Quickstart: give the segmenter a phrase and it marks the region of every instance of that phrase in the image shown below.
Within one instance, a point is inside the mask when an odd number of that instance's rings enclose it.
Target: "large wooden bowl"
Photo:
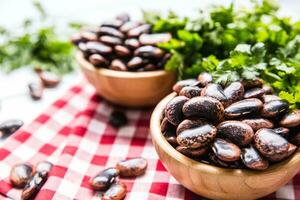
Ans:
[[[76,59],[80,66],[83,73],[87,79],[95,88],[97,93],[109,101],[119,105],[130,107],[140,107],[151,106],[155,105],[164,97],[169,93],[170,93],[171,89],[177,78],[176,73],[172,72],[168,72],[163,70],[152,71],[146,72],[124,72],[112,70],[101,68],[102,69],[97,69],[85,59],[82,53],[78,52],[76,54]]]
[[[175,150],[164,138],[160,130],[160,122],[162,115],[163,109],[166,105],[176,94],[172,93],[165,98],[158,104],[153,113],[151,119],[151,125],[150,125],[153,143],[160,159],[169,172],[177,181],[190,190],[197,194],[208,198],[215,199],[239,200],[248,199],[256,199],[267,195],[275,191],[287,183],[296,175],[300,168],[300,149],[288,159],[284,161],[274,165],[263,171],[252,171],[244,169],[226,169],[213,166],[195,161],[183,155]]]

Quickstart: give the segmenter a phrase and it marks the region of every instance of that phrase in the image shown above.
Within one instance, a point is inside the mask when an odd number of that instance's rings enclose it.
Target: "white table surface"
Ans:
[[[141,9],[148,10],[156,10],[163,11],[174,10],[184,15],[188,15],[197,8],[205,8],[210,2],[226,4],[232,2],[228,0],[154,0],[147,1],[139,0],[50,0],[41,0],[42,3],[52,19],[57,23],[63,23],[69,21],[78,21],[97,25],[103,20],[113,18],[117,13],[128,12],[135,18],[141,17]],[[36,77],[34,73],[27,69],[21,69],[9,74],[0,73],[0,122],[9,119],[17,118],[22,120],[26,123],[29,123],[39,114],[52,102],[60,96],[72,85],[79,81],[80,74],[76,72],[66,76],[58,88],[52,89],[47,89],[44,94],[43,99],[39,101],[32,101],[28,94],[27,84]],[[32,5],[32,0],[0,0],[0,24],[11,28],[15,27],[26,17],[37,17]],[[295,18],[299,18],[300,0],[279,0],[282,7],[280,14],[293,16]]]

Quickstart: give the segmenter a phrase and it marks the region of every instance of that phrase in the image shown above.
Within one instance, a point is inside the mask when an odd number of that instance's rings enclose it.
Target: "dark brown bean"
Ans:
[[[135,70],[143,65],[143,59],[140,57],[133,57],[132,59],[128,61],[127,66],[129,69],[134,70]]]
[[[53,166],[53,164],[47,161],[40,161],[42,162],[38,162],[35,167],[35,171],[34,169],[35,172],[40,172],[45,171],[49,173],[51,170]]]
[[[9,120],[3,121],[0,125],[0,131],[1,135],[8,135],[12,134],[18,130],[22,125],[23,127],[24,122],[22,120],[12,119],[13,120]]]
[[[90,53],[91,54],[97,54],[106,55],[112,53],[112,48],[109,46],[102,44],[104,43],[96,42],[87,42],[86,45],[86,51]]]
[[[212,78],[211,74],[205,72],[201,73],[198,77],[198,81],[199,81],[201,86],[204,87],[208,84],[212,82],[213,80],[213,76]]]
[[[186,119],[182,121],[178,126],[176,130],[176,133],[177,135],[186,130],[194,128],[207,124],[207,121],[203,119]]]
[[[281,100],[281,98],[275,95],[263,95],[261,98],[264,103],[267,103],[274,100]]]
[[[152,71],[158,69],[157,65],[155,65],[151,63],[147,64],[142,68],[144,71]]]
[[[229,85],[229,86],[224,89],[224,93],[228,100],[228,101],[230,104],[234,102],[242,99],[244,95],[244,89],[243,85],[239,82],[234,82]]]
[[[129,21],[125,23],[118,29],[124,33],[126,33],[132,29],[137,27],[141,24],[139,22],[135,21]]]
[[[212,149],[217,158],[223,161],[228,162],[236,161],[240,159],[241,152],[240,148],[236,145],[225,140],[218,138],[212,143]]]
[[[268,85],[263,85],[262,89],[265,91],[265,94],[273,94],[273,92],[274,92],[272,87]]]
[[[111,36],[103,35],[105,36],[101,36],[99,39],[100,41],[101,42],[110,46],[113,46],[122,44],[122,40],[120,38]]]
[[[267,119],[261,118],[253,118],[249,119],[245,119],[241,121],[249,125],[253,130],[254,131],[256,131],[263,128],[273,128],[274,125],[273,122]]]
[[[179,81],[175,84],[174,83],[173,90],[173,91],[177,93],[178,94],[180,93],[181,89],[187,86],[191,86],[197,83],[198,83],[196,79],[188,79]]]
[[[99,54],[93,54],[89,56],[89,62],[92,64],[97,67],[107,67],[109,63],[109,61]]]
[[[258,98],[262,97],[265,93],[265,90],[262,88],[252,88],[248,90],[247,90],[244,95],[244,98]]]
[[[219,84],[211,83],[209,83],[208,85],[201,90],[201,96],[206,96],[214,98],[218,100],[225,106],[228,104],[228,100],[222,88]]]
[[[259,150],[260,153],[271,161],[279,161],[285,158],[287,155],[289,144],[287,140],[281,136],[277,134],[271,129],[260,129],[255,133],[254,140],[255,147]]]
[[[144,34],[140,35],[139,40],[142,45],[158,45],[156,44],[166,42],[170,41],[171,37],[172,37],[170,33],[158,33],[154,34]]]
[[[115,168],[112,167],[110,168],[105,169],[99,173],[94,177],[89,180],[89,183],[91,187],[95,190],[104,191],[108,189],[117,179],[117,178],[119,175],[119,170]]]
[[[121,200],[125,198],[127,192],[127,188],[125,184],[121,183],[116,183],[114,184],[105,192],[101,198],[101,200]]]
[[[127,34],[127,36],[131,38],[134,37],[139,37],[140,35],[144,33],[148,33],[150,31],[151,27],[152,26],[148,24],[144,24],[142,25],[141,25],[128,31]]]
[[[289,145],[286,157],[285,158],[289,157],[290,156],[296,151],[297,148],[298,147],[292,144],[290,142]]]
[[[160,125],[161,129],[162,134],[163,133],[167,130],[173,129],[175,133],[175,127],[170,123],[166,117],[165,116],[161,123],[161,127]]]
[[[219,159],[213,152],[209,152],[208,156],[211,162],[212,163],[213,163],[218,166],[228,168],[243,168],[243,167],[242,163],[239,160],[231,162],[226,162]]]
[[[83,40],[80,33],[76,33],[72,35],[70,39],[70,42],[77,46],[79,46],[77,45],[81,42],[83,42]]]
[[[36,172],[27,183],[24,188],[22,192],[21,198],[22,200],[33,199],[47,180],[48,176],[48,172],[47,171],[44,171],[40,172]]]
[[[51,88],[55,87],[59,84],[61,80],[60,77],[53,73],[46,71],[44,71],[38,74],[40,79],[45,87]]]
[[[86,42],[89,41],[97,41],[98,39],[97,34],[95,32],[88,30],[83,30],[85,31],[81,31],[80,35],[81,35],[82,40]]]
[[[198,148],[203,147],[207,145],[212,141],[213,141],[217,134],[217,129],[213,126],[210,124],[205,124],[194,128],[185,130],[180,133],[177,137],[177,141],[179,145],[191,148]]]
[[[175,128],[173,129],[168,129],[164,132],[163,133],[164,136],[168,143],[174,147],[177,147],[179,145],[177,141],[176,131]]]
[[[214,121],[219,121],[223,119],[224,113],[224,108],[221,102],[213,98],[209,97],[195,97],[187,101],[183,106],[182,111],[185,117],[199,117],[207,119]]]
[[[10,172],[10,181],[13,185],[15,187],[19,188],[23,188],[31,177],[32,175],[33,169],[32,171],[32,166],[28,164],[18,164],[13,166]]]
[[[43,92],[44,88],[42,83],[38,81],[39,82],[29,83],[28,85],[29,93],[32,99],[34,100],[38,100],[42,98],[43,94]]]
[[[300,146],[300,127],[297,127],[296,130],[293,131],[293,133],[290,138],[290,141],[294,144],[298,146]]]
[[[128,119],[127,118],[126,113],[125,113],[121,111],[116,110],[114,111],[110,114],[108,123],[114,127],[115,128],[119,128],[126,125],[128,123]]]
[[[252,146],[241,149],[242,150],[241,159],[246,167],[251,168],[249,169],[259,170],[263,170],[268,168],[269,164],[269,162],[261,156],[257,150]]]
[[[78,48],[82,53],[83,51],[84,56],[85,55],[89,53],[87,48],[86,43],[82,42],[79,42],[78,47]]]
[[[249,98],[251,99],[246,99],[239,101],[236,102],[232,104],[225,109],[225,117],[229,119],[234,119],[246,116],[251,114],[255,114],[259,112],[262,108],[263,107],[263,103],[258,99],[254,98]]]
[[[131,51],[126,47],[121,45],[116,45],[114,48],[115,52],[118,56],[125,57],[127,57],[131,55]]]
[[[170,123],[176,126],[182,121],[183,117],[182,109],[184,104],[189,100],[187,97],[183,96],[178,96],[174,98],[169,102],[168,103],[165,109],[165,115]]]
[[[289,139],[289,129],[287,128],[282,127],[278,127],[278,128],[271,129],[277,134],[278,134],[287,139],[288,137]]]
[[[286,101],[280,100],[273,100],[275,101],[271,101],[264,104],[261,113],[262,116],[268,118],[273,118],[279,116],[287,111],[289,107],[289,105]]]
[[[126,22],[130,21],[130,17],[128,13],[121,13],[117,15],[116,18],[118,20],[120,20],[125,23]]]
[[[201,94],[201,88],[193,86],[187,86],[183,88],[180,91],[179,96],[185,96],[189,98],[194,98],[192,97],[200,96]]]
[[[120,31],[114,28],[110,27],[101,27],[97,30],[97,34],[101,35],[99,36],[103,35],[107,35],[117,37],[123,39],[125,37],[123,33]]]
[[[201,157],[201,156],[206,154],[208,152],[208,148],[207,146],[199,148],[190,148],[183,146],[178,146],[177,145],[176,150],[179,152],[183,154],[188,157],[192,158],[196,158]]]
[[[124,62],[123,64],[123,61],[119,59],[114,59],[113,61],[112,59],[111,66],[110,64],[109,69],[110,69],[118,71],[127,71],[127,67],[126,66]]]
[[[107,27],[118,28],[122,26],[124,22],[121,20],[116,19],[114,20],[106,21],[101,24],[102,27]]]
[[[164,54],[163,50],[162,50],[159,48],[153,46],[147,45],[149,46],[142,46],[138,48],[134,51],[134,55],[137,56],[148,58],[161,58]]]
[[[230,121],[225,121],[219,124],[217,128],[218,130],[218,136],[220,136],[224,137],[228,139],[234,143],[240,146],[244,146],[252,142],[254,135],[254,133],[251,127],[247,124],[239,121],[229,120]]]
[[[145,173],[147,168],[148,163],[147,160],[141,157],[136,157],[138,158],[133,158],[125,160],[119,161],[116,166],[117,169],[119,170],[121,178],[122,177],[136,177],[141,175]]]
[[[263,83],[264,82],[260,79],[256,79],[252,80],[243,80],[242,83],[245,89],[249,89],[257,87],[262,87]]]
[[[140,47],[140,44],[138,40],[133,38],[131,39],[126,39],[124,43],[126,46],[132,49],[136,49]]]
[[[279,123],[281,126],[290,128],[291,127],[295,127],[299,125],[300,125],[300,110],[296,109],[298,110],[291,111],[293,112],[288,113],[285,115],[283,117]]]

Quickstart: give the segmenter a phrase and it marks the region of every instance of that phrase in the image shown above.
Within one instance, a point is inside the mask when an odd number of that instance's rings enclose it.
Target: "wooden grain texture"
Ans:
[[[152,141],[161,161],[170,173],[180,183],[187,188],[195,193],[208,198],[213,199],[241,200],[256,199],[267,195],[277,190],[288,182],[296,175],[300,168],[300,150],[298,149],[296,153],[286,160],[274,165],[263,171],[253,171],[245,169],[225,169],[209,165],[195,161],[177,152],[163,137],[160,130],[160,117],[161,119],[163,109],[167,103],[175,96],[174,92],[162,100],[157,106],[152,114],[150,127],[152,136]]]
[[[83,57],[82,53],[77,52],[76,59],[80,66],[83,73],[87,79],[95,88],[97,93],[102,96],[106,99],[116,104],[129,107],[143,107],[156,105],[159,101],[169,93],[172,89],[173,84],[175,83],[177,78],[176,73],[172,72],[167,72],[163,70],[152,71],[146,72],[124,72],[112,70],[101,68],[102,69],[97,69],[87,61]]]

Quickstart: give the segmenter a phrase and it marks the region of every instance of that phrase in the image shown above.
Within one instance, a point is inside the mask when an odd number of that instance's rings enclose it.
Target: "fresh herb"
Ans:
[[[290,102],[292,107],[300,107],[300,22],[293,22],[289,17],[278,17],[277,12],[279,7],[275,1],[269,0],[264,0],[260,3],[254,1],[252,9],[236,9],[232,3],[229,7],[219,6],[215,7],[208,12],[200,11],[197,17],[193,18],[181,17],[177,16],[172,13],[166,17],[161,16],[163,15],[145,13],[144,15],[148,22],[152,23],[154,32],[171,32],[173,37],[171,41],[158,45],[162,48],[172,53],[172,57],[166,65],[167,70],[171,69],[179,72],[180,78],[186,78],[195,77],[204,70],[212,73],[217,82],[224,84],[243,79],[250,80],[261,78],[268,84],[272,85],[276,92],[284,99]]]
[[[15,33],[4,28],[0,29],[1,34],[0,39],[2,39],[0,43],[0,69],[8,72],[25,66],[35,68],[35,67],[54,72],[61,75],[72,71],[74,67],[73,52],[73,45],[67,40],[69,39],[61,38],[58,33],[55,26],[47,25],[50,24],[46,20],[48,16],[46,11],[38,1],[34,1],[34,6],[40,14],[40,21],[35,21],[28,19],[24,20],[22,27],[21,26],[22,33],[16,35]],[[37,25],[40,28],[36,28]]]

